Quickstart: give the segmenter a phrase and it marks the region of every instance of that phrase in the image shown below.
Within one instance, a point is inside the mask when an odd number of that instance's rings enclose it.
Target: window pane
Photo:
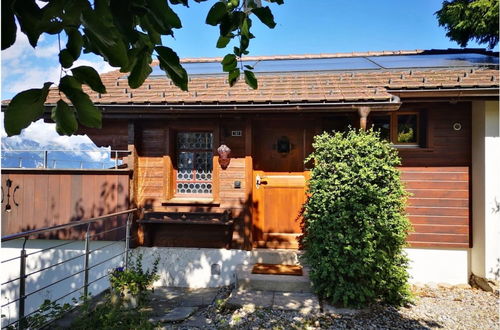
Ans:
[[[179,132],[177,135],[177,165],[176,190],[177,194],[208,194],[212,193],[212,171],[213,167],[212,160],[212,151],[213,137],[212,133],[206,132]]]
[[[410,114],[408,115],[398,115],[397,118],[398,124],[397,139],[397,143],[417,143],[417,114]]]
[[[373,128],[374,131],[379,131],[380,133],[380,137],[383,139],[389,140],[390,138],[390,116],[374,116],[370,119],[372,120]]]
[[[180,132],[177,136],[177,144],[178,150],[212,150],[212,146],[213,138],[212,133],[204,132]]]

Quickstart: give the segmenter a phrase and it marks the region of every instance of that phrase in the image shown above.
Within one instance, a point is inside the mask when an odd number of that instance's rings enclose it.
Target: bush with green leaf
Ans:
[[[381,140],[377,132],[351,130],[345,133],[322,134],[316,137],[313,144],[314,151],[305,162],[314,161],[308,192],[309,197],[304,208],[302,244],[304,248],[304,259],[310,267],[310,275],[315,291],[323,298],[332,303],[347,306],[360,306],[375,302],[379,302],[400,305],[409,301],[410,297],[407,268],[408,260],[403,250],[406,243],[407,232],[412,228],[405,214],[405,208],[407,195],[402,184],[399,171],[396,167],[401,163],[396,151],[388,142]]]
[[[121,267],[117,267],[110,272],[109,278],[111,286],[111,290],[120,295],[122,295],[126,292],[134,296],[140,296],[145,294],[153,283],[155,281],[159,278],[158,272],[159,256],[156,257],[154,261],[151,269],[144,270],[142,263],[143,254],[135,254],[130,259],[127,268]]]

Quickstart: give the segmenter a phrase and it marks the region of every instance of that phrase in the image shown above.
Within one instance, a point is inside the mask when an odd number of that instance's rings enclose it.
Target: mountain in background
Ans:
[[[67,144],[61,144],[56,141],[51,141],[42,143],[19,136],[13,137],[2,137],[1,142],[1,168],[39,168],[44,167],[45,150],[47,150],[47,167],[63,169],[70,168],[98,169],[115,167],[115,160],[110,158],[110,148],[98,148],[93,142],[72,144],[70,149]]]

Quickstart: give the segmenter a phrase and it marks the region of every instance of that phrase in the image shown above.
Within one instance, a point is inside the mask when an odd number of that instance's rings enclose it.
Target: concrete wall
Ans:
[[[480,101],[473,102],[472,119],[473,124],[472,131],[472,216],[473,246],[471,254],[471,271],[476,275],[488,278],[500,279],[500,159],[500,113],[498,101]]]
[[[33,292],[72,274],[82,271],[84,257],[77,257],[84,252],[84,241],[74,241],[70,244],[57,248],[29,255],[32,253],[71,241],[57,240],[28,240],[26,246],[28,256],[26,262],[26,274],[32,273],[49,266],[76,257],[75,259],[29,276],[26,280],[26,294]],[[89,262],[90,267],[103,261],[102,264],[91,269],[89,273],[89,283],[103,276],[103,278],[89,285],[89,293],[96,295],[110,286],[107,276],[109,270],[121,264],[123,260],[123,254],[106,262],[104,261],[124,251],[124,242],[90,241],[90,248],[91,252]],[[46,299],[54,300],[83,286],[83,272],[44,289],[26,298],[25,316],[35,310]],[[19,258],[1,264],[0,284],[19,277],[20,263]],[[3,261],[19,256],[23,240],[16,240],[2,243],[0,258]],[[1,306],[19,297],[19,280],[1,286],[1,296],[0,300]],[[17,319],[18,313],[18,301],[2,308],[1,314],[6,315],[6,319],[2,319],[2,327]],[[82,289],[57,302],[61,303],[70,302],[72,298],[78,298],[84,293]]]
[[[410,266],[409,270],[411,283],[438,283],[459,284],[468,283],[470,264],[469,259],[470,253],[469,249],[453,249],[435,248],[431,249],[427,248],[408,248],[406,251],[410,259]]]
[[[263,262],[260,258],[262,250],[249,251],[200,248],[180,248],[156,247],[150,248],[142,247],[136,250],[144,255],[144,267],[150,267],[156,255],[160,257],[160,280],[156,282],[154,286],[176,286],[197,288],[204,287],[215,287],[232,284],[235,280],[235,269],[238,264],[251,264],[257,261]],[[453,284],[468,283],[470,249],[437,249],[413,248],[406,250],[411,261],[409,270],[411,283],[446,283]]]

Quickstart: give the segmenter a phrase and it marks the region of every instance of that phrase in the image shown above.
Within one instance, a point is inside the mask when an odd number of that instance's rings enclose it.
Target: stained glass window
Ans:
[[[209,132],[179,132],[177,135],[177,167],[176,190],[176,194],[212,194],[212,171],[213,167],[212,160],[213,134]]]

